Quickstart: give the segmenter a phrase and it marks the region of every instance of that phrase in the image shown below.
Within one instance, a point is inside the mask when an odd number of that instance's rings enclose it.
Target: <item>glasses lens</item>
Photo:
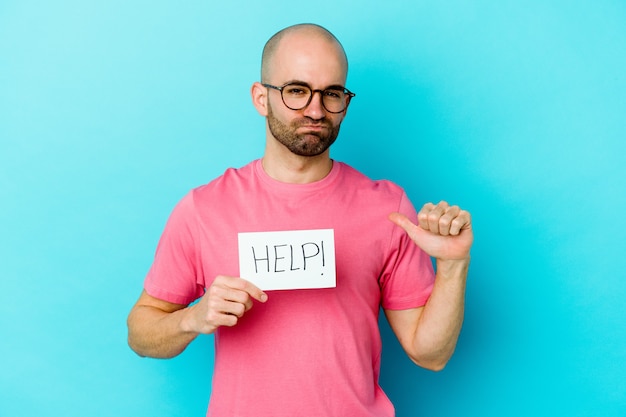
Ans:
[[[330,112],[337,113],[342,111],[345,109],[346,101],[346,95],[343,90],[337,89],[327,89],[322,92],[323,102],[324,107]]]
[[[282,97],[284,102],[286,106],[294,110],[298,110],[304,108],[308,103],[311,96],[311,89],[306,86],[294,84],[290,84],[283,87],[282,92]]]

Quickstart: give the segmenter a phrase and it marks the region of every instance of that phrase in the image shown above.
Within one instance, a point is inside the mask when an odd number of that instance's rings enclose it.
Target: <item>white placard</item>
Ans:
[[[335,249],[333,229],[238,233],[240,276],[256,285],[263,290],[302,289],[311,288],[327,288],[336,287]]]

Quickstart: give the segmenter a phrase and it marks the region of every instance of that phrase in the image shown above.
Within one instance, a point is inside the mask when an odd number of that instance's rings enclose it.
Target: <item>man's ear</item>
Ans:
[[[255,82],[251,88],[251,95],[252,101],[254,106],[261,116],[265,117],[268,115],[267,106],[267,98],[268,100],[267,94],[268,90],[259,82]]]

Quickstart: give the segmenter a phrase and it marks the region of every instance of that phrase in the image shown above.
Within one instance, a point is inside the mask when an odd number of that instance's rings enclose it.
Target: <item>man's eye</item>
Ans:
[[[344,93],[339,90],[325,90],[324,93],[325,96],[329,98],[336,99],[341,99]]]
[[[305,89],[297,87],[290,87],[286,89],[285,92],[290,95],[303,95],[307,93],[307,92]]]

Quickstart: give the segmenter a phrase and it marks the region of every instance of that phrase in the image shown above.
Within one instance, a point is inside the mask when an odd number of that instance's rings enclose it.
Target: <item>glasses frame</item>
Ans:
[[[291,110],[295,111],[304,109],[310,104],[314,94],[319,91],[321,98],[321,102],[324,109],[330,113],[337,114],[344,112],[347,108],[352,98],[357,95],[343,86],[339,86],[331,88],[321,89],[312,89],[308,84],[299,82],[288,82],[281,86],[277,86],[270,84],[266,83],[262,83],[262,86],[276,90],[280,92],[282,101],[285,106]],[[311,92],[311,93],[305,105],[299,108],[294,108],[287,105],[284,98],[283,93],[284,88],[290,85],[294,85],[308,88]],[[341,90],[347,95],[347,99],[345,105],[343,109],[339,111],[332,111],[327,108],[324,102],[324,93],[328,90]]]

